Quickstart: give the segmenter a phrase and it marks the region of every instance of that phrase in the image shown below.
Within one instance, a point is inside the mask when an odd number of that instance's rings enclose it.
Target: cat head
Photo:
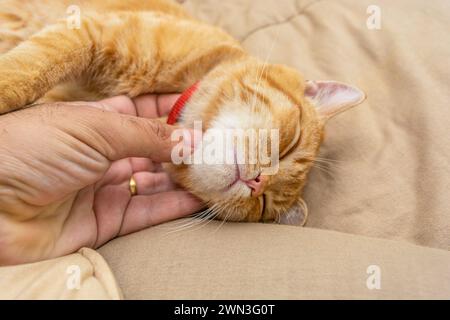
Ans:
[[[304,213],[304,204],[300,197],[308,172],[312,166],[322,141],[324,124],[331,117],[365,100],[365,94],[355,87],[332,81],[305,81],[297,71],[281,65],[265,64],[258,60],[252,59],[238,64],[223,66],[214,70],[204,79],[196,85],[196,89],[185,105],[179,120],[182,126],[193,127],[201,125],[203,136],[188,164],[170,164],[167,168],[176,182],[207,203],[212,216],[229,221],[273,221],[291,224],[300,224]]]

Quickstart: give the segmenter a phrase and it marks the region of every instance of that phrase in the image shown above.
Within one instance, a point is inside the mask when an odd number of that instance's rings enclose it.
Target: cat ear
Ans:
[[[306,204],[303,199],[299,198],[299,200],[285,213],[281,215],[278,221],[279,224],[292,225],[299,226],[303,226],[306,224],[308,216],[308,209]]]
[[[311,81],[306,81],[305,93],[305,97],[309,98],[314,106],[316,107],[320,116],[327,120],[335,115],[361,103],[366,97],[364,92],[357,88],[346,84],[334,81]]]

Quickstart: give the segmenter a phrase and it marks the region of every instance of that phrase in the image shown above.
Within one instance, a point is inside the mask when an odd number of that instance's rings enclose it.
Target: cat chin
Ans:
[[[226,201],[246,199],[251,198],[251,194],[252,190],[241,180],[236,180],[232,175],[225,173],[227,172],[226,168],[222,170],[216,168],[215,170],[207,167],[203,167],[193,168],[194,166],[190,168],[189,179],[194,187],[189,190],[197,189],[198,193],[203,195],[202,198],[215,199],[215,200]]]
[[[251,189],[245,185],[245,183],[241,181],[237,181],[232,185],[228,187],[224,190],[224,197],[234,199],[240,199],[251,198]]]
[[[199,192],[194,192],[202,199],[207,202],[214,203],[240,201],[244,201],[247,199],[252,199],[251,194],[251,189],[246,186],[243,182],[239,181],[233,185],[219,190],[216,185],[212,188],[202,188],[197,187]]]
[[[165,165],[175,182],[191,192],[197,197],[207,204],[211,210],[217,213],[216,218],[220,220],[247,222],[256,222],[260,220],[261,216],[262,205],[260,200],[251,196],[251,189],[242,181],[235,181],[229,174],[225,174],[225,170],[217,168],[213,170],[210,166],[196,165],[180,167],[172,165]],[[196,171],[192,169],[197,166]]]
[[[222,214],[219,214],[214,218],[220,220],[224,220],[228,222],[261,222],[261,216],[258,211],[258,210],[251,206],[242,205],[234,208],[233,207],[229,207],[224,210]]]

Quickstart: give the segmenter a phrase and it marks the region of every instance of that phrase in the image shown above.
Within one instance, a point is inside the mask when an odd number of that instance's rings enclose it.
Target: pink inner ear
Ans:
[[[328,118],[362,102],[365,98],[365,94],[357,88],[346,84],[334,81],[307,81],[305,91],[305,96],[310,99],[311,99],[313,104],[321,115]]]
[[[319,89],[319,85],[317,82],[313,81],[307,80],[305,91],[305,96],[306,96],[310,98],[314,98],[318,93]]]
[[[339,92],[348,90],[353,88],[347,85],[338,82],[326,81],[311,81],[311,85],[306,87],[305,94],[308,96],[312,97],[316,96],[320,94],[325,94],[329,96],[332,96],[338,94]]]

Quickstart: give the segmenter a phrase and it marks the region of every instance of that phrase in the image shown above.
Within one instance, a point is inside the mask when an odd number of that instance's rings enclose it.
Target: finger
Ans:
[[[164,168],[162,164],[157,162],[154,162],[153,165],[154,165],[154,169],[151,171],[156,172],[165,172]]]
[[[175,184],[172,182],[167,173],[138,172],[133,175],[136,182],[136,187],[138,195],[149,195],[157,193],[165,192],[173,190],[176,188]]]
[[[127,209],[119,235],[123,235],[138,231],[145,228],[192,214],[201,210],[203,206],[201,202],[189,193],[184,191],[173,191],[169,192],[146,196],[138,196],[132,197]]]
[[[147,118],[157,118],[165,116],[169,114],[174,104],[180,96],[180,94],[163,94],[159,95],[155,94],[145,94],[132,99],[124,95],[113,97],[94,102],[69,102],[68,104],[75,106],[89,106],[106,111],[110,111]]]
[[[153,163],[150,159],[144,158],[130,158],[131,168],[132,168],[132,172],[138,172],[145,171],[149,172],[152,171],[152,173],[155,169],[155,167]]]
[[[114,111],[123,114],[134,115],[134,116],[138,115],[136,110],[135,105],[132,99],[126,96],[122,95],[123,96],[118,96],[109,98],[102,100],[97,103],[96,104],[100,106],[102,108],[107,111]]]
[[[116,112],[118,113],[132,115],[136,116],[137,114],[135,106],[133,100],[125,95],[118,96],[109,98],[98,101],[80,102],[82,101],[70,102],[65,103],[71,106],[85,107],[87,106],[95,108],[106,111]]]
[[[130,159],[121,159],[111,163],[108,170],[106,172],[100,179],[96,181],[95,186],[95,191],[105,186],[110,185],[116,185],[121,184],[125,181],[129,181],[130,177],[132,173],[130,166]]]
[[[134,98],[134,102],[137,114],[139,117],[150,118],[156,118],[164,116],[168,114],[180,95],[181,94],[170,94],[166,95],[144,95]]]
[[[161,123],[160,121],[124,115],[88,107],[82,107],[76,108],[68,107],[62,103],[57,103],[46,108],[52,108],[52,112],[47,113],[54,123],[60,130],[67,133],[78,141],[82,142],[112,161],[129,157],[144,157],[160,162],[166,162],[171,161],[172,151],[175,146],[180,150],[179,141],[173,141],[171,134],[179,128]],[[191,153],[194,146],[194,138],[199,137],[199,134],[194,135],[192,130],[184,129],[192,139],[184,139],[185,143],[184,153]]]

